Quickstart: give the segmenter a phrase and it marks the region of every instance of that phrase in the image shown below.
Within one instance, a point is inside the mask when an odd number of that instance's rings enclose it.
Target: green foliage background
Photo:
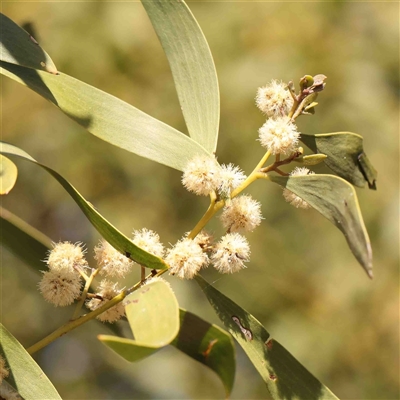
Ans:
[[[327,88],[320,96],[316,116],[299,118],[299,130],[307,134],[349,130],[364,135],[364,148],[378,172],[378,191],[357,190],[374,251],[374,280],[370,282],[347,247],[342,234],[314,211],[297,210],[284,202],[278,186],[258,181],[249,192],[263,203],[264,224],[248,237],[252,247],[252,259],[246,271],[225,277],[210,269],[203,274],[216,287],[256,316],[273,335],[341,399],[394,399],[399,397],[399,224],[399,3],[321,2],[317,3],[255,2],[188,2],[204,32],[215,60],[221,90],[221,128],[217,152],[220,163],[235,162],[249,174],[264,152],[255,139],[264,119],[254,105],[255,90],[274,78],[297,81],[303,74],[327,74]],[[66,177],[107,218],[128,236],[133,228],[146,227],[157,231],[165,244],[176,242],[182,234],[192,228],[207,206],[207,200],[187,193],[180,184],[180,173],[111,146],[89,134],[40,97],[16,83],[2,77],[2,140],[15,144]],[[186,133],[167,60],[141,4],[109,2],[39,3],[2,3],[2,12],[18,23],[32,22],[38,33],[36,37],[60,70],[112,94]],[[60,339],[37,355],[37,359],[64,399],[189,398],[222,398],[223,387],[213,373],[169,347],[150,358],[131,365],[109,351],[94,336],[109,331],[94,322]],[[49,175],[31,165],[19,162],[20,175],[16,187],[1,203],[55,240],[81,241],[88,244],[90,256],[99,237],[72,200]],[[5,249],[2,253],[2,323],[26,346],[34,343],[69,318],[72,310],[60,310],[44,303],[37,290],[38,276]],[[263,381],[238,347],[238,370],[232,398],[253,399],[268,397]],[[182,306],[213,322],[219,323],[197,284],[169,278]],[[210,226],[217,236],[222,231],[217,222]]]

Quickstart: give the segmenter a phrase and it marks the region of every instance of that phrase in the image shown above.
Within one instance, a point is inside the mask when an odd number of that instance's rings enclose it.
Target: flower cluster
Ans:
[[[253,231],[262,222],[261,205],[249,195],[238,195],[251,181],[252,175],[246,182],[246,176],[240,168],[232,164],[220,165],[214,156],[198,155],[188,162],[183,172],[182,183],[188,191],[204,196],[211,196],[213,206],[224,207],[219,219],[227,233],[215,244],[211,235],[203,231],[194,237],[188,233],[166,252],[157,233],[145,228],[133,232],[132,242],[140,248],[160,258],[164,258],[169,267],[170,274],[182,279],[193,279],[201,269],[211,264],[221,273],[233,273],[245,268],[245,262],[249,261],[250,249],[248,241],[241,233]],[[46,261],[49,271],[43,271],[43,276],[39,284],[39,288],[45,300],[57,306],[68,306],[81,296],[83,278],[87,282],[81,301],[91,310],[97,310],[121,292],[118,283],[104,278],[98,285],[95,293],[87,293],[89,285],[96,274],[104,275],[108,278],[123,278],[132,270],[135,263],[129,254],[123,254],[103,239],[94,249],[94,257],[98,267],[90,269],[92,275],[85,274],[89,268],[82,245],[63,242],[55,244]],[[257,91],[256,106],[267,116],[267,120],[259,130],[259,141],[272,155],[291,154],[289,163],[296,155],[300,135],[292,117],[295,97],[297,105],[300,100],[281,82],[274,80]],[[124,308],[121,302],[97,316],[101,321],[114,322],[124,316]],[[286,201],[298,208],[308,208],[309,204],[286,187],[282,193]],[[291,172],[291,177],[313,174],[306,168],[296,168]],[[303,85],[303,96],[316,86],[310,87]]]
[[[272,155],[291,153],[296,149],[300,135],[295,124],[288,116],[293,105],[294,101],[286,85],[273,79],[268,85],[258,89],[256,100],[257,107],[269,118],[259,130],[259,140],[262,146],[270,150]]]
[[[85,258],[85,251],[80,243],[61,242],[53,245],[48,257],[45,261],[48,267],[48,271],[42,271],[43,275],[38,287],[45,300],[56,306],[68,306],[81,296],[83,279],[91,281],[91,277],[87,275],[87,270],[95,275],[99,273],[109,278],[124,278],[132,269],[135,262],[117,250],[106,241],[102,239],[94,250],[94,258],[97,264],[95,268],[90,269]],[[98,286],[95,293],[84,294],[87,298],[85,305],[91,310],[96,310],[121,292],[118,283],[103,279]],[[160,257],[164,257],[164,248],[157,233],[144,228],[133,232],[133,243],[148,252]],[[115,322],[124,315],[124,307],[119,303],[96,317],[103,322]]]
[[[88,266],[87,262],[84,256],[85,251],[80,243],[74,244],[67,242],[61,242],[53,245],[53,249],[50,252],[46,261],[49,271],[42,271],[43,276],[39,284],[39,289],[45,300],[57,306],[66,306],[72,304],[80,295],[82,283],[82,275]]]
[[[217,193],[223,197],[229,197],[231,191],[238,187],[246,178],[243,172],[240,168],[231,164],[219,166],[215,158],[206,156],[197,156],[189,161],[184,170],[182,178],[182,183],[188,191],[195,193],[197,195],[207,196],[214,192]]]
[[[244,182],[246,177],[239,167],[232,164],[219,166],[214,159],[198,156],[189,162],[183,172],[182,183],[188,190],[197,194],[207,195],[213,192],[218,200],[223,202],[224,208],[220,218],[221,222],[227,233],[214,246],[209,235],[202,231],[193,239],[186,237],[182,239],[171,249],[167,253],[166,261],[170,267],[170,273],[182,279],[192,279],[199,271],[210,263],[221,273],[231,273],[236,272],[245,267],[245,262],[249,261],[250,249],[246,238],[236,232],[252,231],[260,224],[262,219],[260,203],[253,199],[250,195],[232,196],[232,192]]]
[[[182,279],[193,279],[201,269],[206,267],[211,263],[220,273],[233,273],[245,268],[245,262],[249,261],[250,249],[247,239],[238,233],[229,233],[222,237],[218,243],[213,244],[210,235],[203,231],[194,239],[183,238],[172,248],[167,253],[166,261],[170,267],[170,274],[175,275]],[[202,248],[202,243],[208,244]]]
[[[214,193],[218,201],[223,201],[224,207],[220,220],[227,233],[219,242],[213,245],[211,237],[202,230],[193,240],[187,237],[182,239],[172,248],[167,253],[166,261],[170,268],[170,273],[182,279],[193,279],[199,271],[210,263],[221,273],[231,273],[236,272],[245,267],[245,262],[249,261],[250,249],[246,238],[236,232],[253,231],[262,221],[261,204],[249,195],[244,195],[236,197],[232,196],[232,192],[244,182],[246,177],[239,167],[232,164],[220,166],[215,159],[202,156],[197,156],[189,162],[183,172],[182,182],[186,189],[198,195],[207,195]]]

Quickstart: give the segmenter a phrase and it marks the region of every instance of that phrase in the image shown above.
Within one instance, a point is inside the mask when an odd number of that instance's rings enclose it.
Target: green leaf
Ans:
[[[368,235],[363,220],[355,190],[353,186],[343,179],[332,175],[319,175],[294,176],[289,178],[280,176],[269,176],[270,180],[283,186],[300,197],[319,212],[341,230],[344,235],[351,250],[356,258],[371,278],[373,277],[372,268],[372,251]]]
[[[132,362],[137,361],[149,356],[170,343],[176,336],[179,330],[179,308],[177,300],[168,283],[158,280],[145,285],[140,288],[126,297],[124,301],[126,315],[135,339],[129,339],[107,335],[99,335],[98,339],[128,361]]]
[[[358,160],[360,169],[364,176],[367,182],[370,189],[376,190],[377,171],[375,169],[364,152],[363,152],[358,156]]]
[[[196,155],[208,155],[207,151],[191,138],[123,101],[90,85],[64,74],[53,75],[6,63],[0,63],[2,74],[28,87],[57,106],[68,116],[96,136],[103,140],[133,153],[179,170],[183,170],[188,162]]]
[[[42,260],[45,260],[49,248],[51,248],[51,240],[46,236],[9,211],[0,207],[0,221],[1,225],[0,234],[0,243],[6,247],[18,257],[38,271],[42,270],[45,265]]]
[[[15,164],[11,160],[4,156],[0,155],[0,195],[8,194],[14,186],[16,182],[18,174],[18,170]]]
[[[41,369],[23,347],[4,326],[0,322],[0,353],[6,361],[6,367],[10,370],[10,374],[6,381],[21,395],[24,400],[51,399],[61,399],[53,385]]]
[[[46,71],[57,75],[57,69],[50,57],[38,44],[34,38],[27,32],[16,24],[10,19],[3,14],[0,14],[0,24],[1,28],[0,43],[0,60],[6,62],[19,65],[25,67]]]
[[[273,399],[279,400],[286,399],[317,400],[338,399],[331,391],[319,381],[302,365],[278,342],[271,338],[269,334],[257,319],[213,287],[199,275],[196,279],[218,316],[243,349],[265,382]]]
[[[180,329],[178,335],[171,344],[184,353],[213,370],[220,378],[224,386],[227,398],[230,395],[234,381],[236,364],[234,343],[231,336],[224,330],[213,324],[207,322],[195,315],[185,310],[180,309]]]
[[[368,159],[363,150],[363,137],[357,134],[349,132],[339,132],[333,133],[310,135],[301,134],[301,141],[305,144],[312,150],[317,153],[322,153],[328,156],[324,161],[327,166],[334,172],[354,185],[360,187],[364,187],[367,180],[370,189],[376,189],[375,180],[376,182],[376,171]]]
[[[143,5],[147,12],[168,59],[172,72],[181,107],[189,133],[194,140],[199,143],[210,153],[214,152],[217,144],[219,124],[219,91],[217,77],[213,60],[208,44],[196,20],[183,0],[174,0],[170,1],[160,0],[142,0]]]
[[[28,154],[22,150],[12,145],[6,143],[0,142],[0,153],[17,156],[27,161],[29,161],[41,167],[53,176],[64,188],[70,195],[83,212],[87,218],[97,231],[116,249],[138,263],[152,269],[165,269],[167,267],[163,260],[149,253],[138,247],[104,218],[89,202],[85,200],[83,196],[66,180],[60,175],[49,167],[39,163]]]

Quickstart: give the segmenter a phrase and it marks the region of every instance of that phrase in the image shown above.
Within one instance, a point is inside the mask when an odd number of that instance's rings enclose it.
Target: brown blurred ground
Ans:
[[[209,269],[204,276],[258,318],[270,332],[341,399],[399,399],[399,3],[374,3],[194,2],[189,5],[203,29],[215,58],[221,93],[221,126],[217,157],[223,163],[233,162],[249,173],[264,152],[255,140],[264,119],[254,105],[255,90],[273,78],[297,81],[302,75],[322,73],[328,76],[326,91],[320,96],[316,115],[299,119],[299,129],[308,134],[351,130],[364,136],[366,152],[378,171],[378,191],[357,190],[374,251],[375,280],[370,281],[349,251],[342,234],[314,211],[296,210],[282,200],[281,189],[265,182],[256,183],[249,192],[263,203],[264,224],[248,236],[252,247],[252,260],[247,270],[232,276],[222,276]],[[185,232],[191,229],[206,208],[208,201],[186,193],[180,184],[180,173],[109,145],[86,132],[40,97],[18,84],[2,78],[2,139],[18,146],[62,174],[115,225],[126,234],[144,226],[158,231],[165,243],[174,243]],[[112,94],[186,133],[168,64],[141,3],[38,3],[16,2],[2,4],[2,12],[18,23],[32,22],[38,33],[37,39],[62,71]],[[191,398],[221,398],[224,390],[216,377],[206,369],[173,349],[166,349],[139,364],[127,364],[101,345],[94,336],[102,330],[95,323],[68,334],[36,357],[64,399]],[[16,188],[1,203],[55,240],[84,241],[91,250],[99,237],[72,200],[51,177],[34,166],[19,162],[20,174]],[[36,288],[38,277],[6,250],[2,254],[2,323],[26,346],[32,344],[70,317],[70,310],[59,311],[43,302]],[[238,367],[233,399],[269,398],[263,382],[239,348]],[[218,321],[195,283],[170,279],[182,306],[214,322]],[[221,232],[217,223],[211,225],[217,234]]]

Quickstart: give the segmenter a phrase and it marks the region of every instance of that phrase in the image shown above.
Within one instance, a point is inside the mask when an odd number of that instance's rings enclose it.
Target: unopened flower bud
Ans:
[[[304,165],[311,166],[319,164],[324,161],[327,157],[327,155],[320,153],[321,154],[316,154],[308,155],[301,157],[295,159],[294,161],[298,162]]]

